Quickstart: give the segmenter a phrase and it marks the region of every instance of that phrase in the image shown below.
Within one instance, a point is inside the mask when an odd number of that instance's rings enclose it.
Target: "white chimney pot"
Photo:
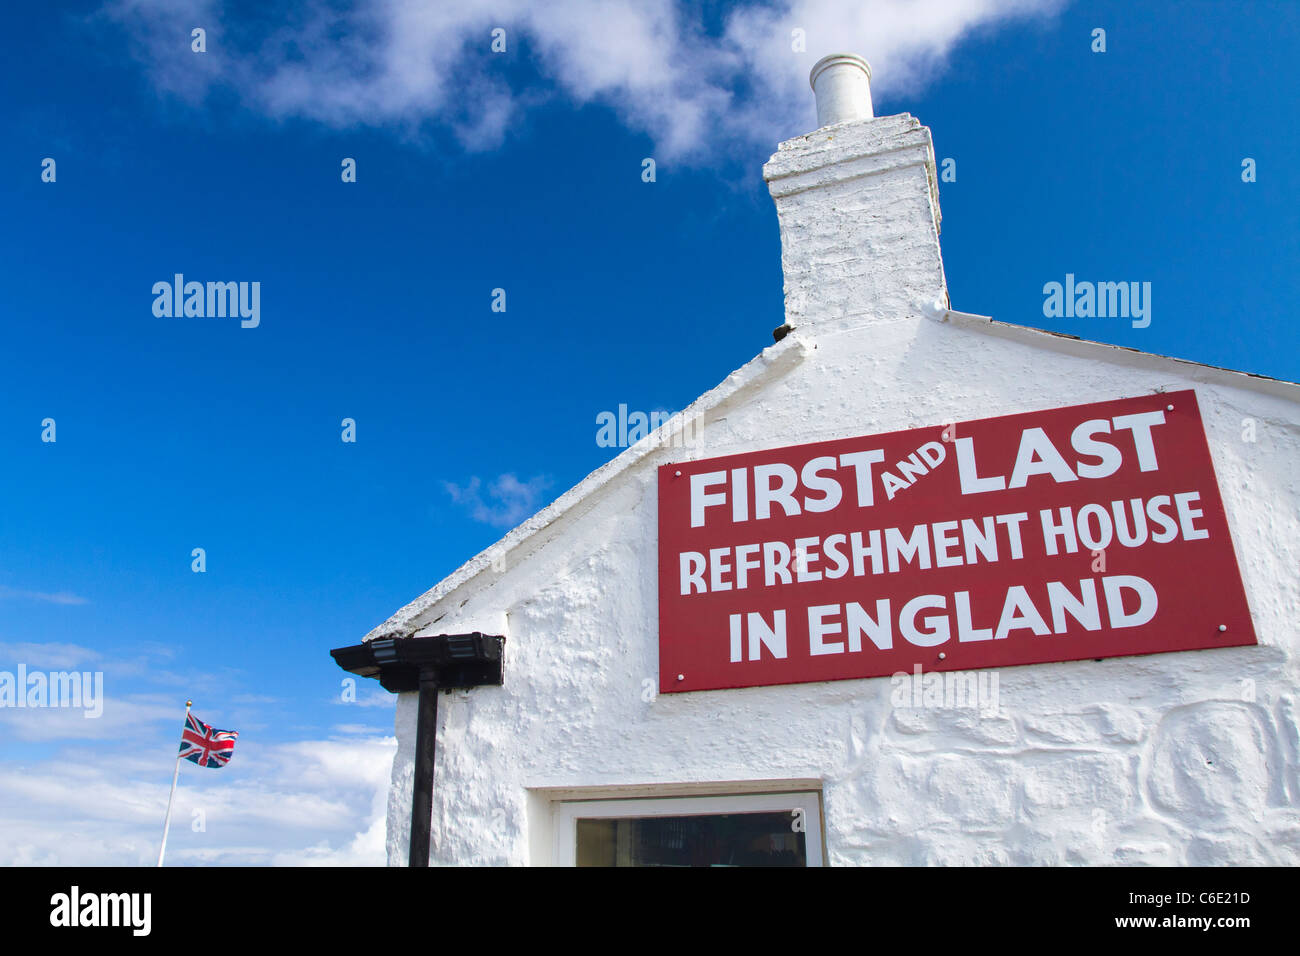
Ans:
[[[854,54],[834,54],[823,58],[816,63],[810,74],[810,83],[815,94],[819,127],[874,118],[870,89],[871,69],[866,60]]]

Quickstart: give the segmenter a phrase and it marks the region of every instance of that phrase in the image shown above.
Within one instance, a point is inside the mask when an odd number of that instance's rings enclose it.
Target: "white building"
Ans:
[[[929,130],[909,115],[872,117],[865,62],[842,56],[815,68],[820,129],[782,144],[763,170],[780,219],[788,333],[649,438],[633,446],[367,635],[365,640],[473,632],[505,636],[504,683],[441,695],[432,804],[432,863],[532,865],[575,862],[806,862],[812,864],[1216,864],[1300,862],[1300,739],[1297,728],[1300,501],[1300,386],[1049,333],[950,310],[939,244],[938,180]],[[661,579],[676,620],[718,612],[695,587],[738,585],[735,549],[706,572],[660,540],[660,482],[697,476],[705,514],[721,521],[751,508],[706,465],[714,458],[911,430],[958,452],[951,424],[1122,399],[1140,400],[1199,434],[1198,406],[1231,540],[1213,528],[1213,480],[1195,486],[1207,518],[1178,513],[1182,540],[1132,549],[1110,544],[1104,558],[1126,575],[1161,577],[1159,611],[1141,624],[1087,627],[1077,602],[1106,583],[1086,543],[1048,560],[1006,558],[980,572],[998,580],[994,615],[952,634],[949,606],[932,601],[886,635],[859,628],[860,650],[839,653],[837,680],[797,681],[819,649],[842,647],[850,629],[845,610],[817,619],[825,628],[809,649],[808,624],[791,625],[786,659],[777,659],[774,617],[761,615],[774,640],[753,645],[790,683],[754,678],[743,636],[666,634],[659,613]],[[1005,648],[1043,660],[970,672],[983,681],[937,683],[850,674],[890,639],[925,670]],[[400,695],[387,834],[390,864],[407,860],[418,694]],[[1047,575],[1068,582],[1077,604],[1038,603],[1048,635],[1024,619],[1005,637],[967,639],[970,627],[993,626],[1005,589]],[[950,499],[926,495],[914,468],[915,497],[878,483],[871,521],[844,512],[840,524],[862,528],[939,521]],[[664,659],[710,656],[732,686],[675,693],[676,665],[661,674],[661,641],[673,642]],[[938,541],[928,561],[876,576],[905,591],[947,594]],[[1129,476],[1180,493],[1196,448],[1169,446],[1155,429],[1161,472]],[[1243,645],[1112,657],[1115,647],[1200,646],[1218,634],[1245,640]],[[1029,485],[1049,496],[1064,477],[1031,455]],[[1125,456],[1142,451],[1139,432],[1116,423],[1110,437]],[[808,601],[777,572],[771,586],[799,617]],[[962,482],[996,481],[1000,467],[986,452]],[[765,477],[769,513],[790,500]],[[1224,624],[1224,608],[1239,607],[1242,585],[1250,614]],[[754,830],[737,829],[735,814],[765,812]],[[1077,659],[1096,641],[1110,642],[1104,659]],[[955,481],[956,453],[931,468],[944,473]],[[672,825],[613,823],[668,815]],[[1062,454],[1086,486],[1083,458]],[[815,558],[830,573],[829,537]],[[871,572],[852,583],[873,598]],[[979,562],[969,543],[951,553]],[[685,421],[689,443],[673,440]]]

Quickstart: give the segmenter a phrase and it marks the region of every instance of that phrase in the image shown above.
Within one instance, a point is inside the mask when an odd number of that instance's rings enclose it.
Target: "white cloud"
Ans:
[[[169,862],[223,864],[383,865],[386,804],[395,741],[394,737],[349,737],[259,747],[241,740],[231,764],[217,771],[182,763],[167,852]],[[122,754],[103,751],[66,751],[24,767],[9,760],[0,772],[0,865],[151,865],[156,859],[173,764],[164,748],[155,754],[141,749]]]
[[[367,692],[367,686],[375,682],[368,681],[361,685],[361,692],[356,695],[356,700],[344,700],[340,695],[329,698],[331,703],[341,706],[359,706],[365,708],[386,708],[391,710],[395,708],[396,696],[392,693],[382,689],[372,689]]]
[[[0,707],[0,733],[9,741],[46,742],[63,739],[117,739],[156,721],[170,721],[179,731],[184,717],[184,708],[178,709],[174,700],[147,694],[111,695],[106,692],[101,697],[98,690],[111,684],[106,677],[102,684],[92,680],[96,685],[94,699],[83,699],[82,706]]]
[[[720,35],[711,35],[675,0],[459,0],[455,3],[372,0],[347,4],[310,2],[259,35],[224,19],[216,0],[111,0],[105,12],[127,28],[135,50],[158,88],[197,104],[214,87],[230,88],[252,109],[274,119],[305,117],[336,128],[392,126],[414,135],[431,124],[451,131],[468,150],[494,149],[529,109],[556,94],[575,104],[597,102],[611,106],[629,127],[649,134],[662,157],[705,161],[737,146],[767,146],[813,128],[815,111],[806,78],[812,63],[829,52],[859,52],[872,63],[877,93],[912,93],[933,78],[954,46],[973,31],[1012,19],[1051,15],[1066,0],[783,0],[739,6],[728,15]],[[542,88],[518,89],[506,82],[506,66],[526,57],[541,71]],[[208,54],[190,52],[188,24],[207,24]],[[507,54],[490,52],[491,30],[499,26],[507,30]],[[806,33],[806,52],[792,50],[791,30]]]
[[[446,481],[443,485],[453,501],[465,507],[474,519],[498,527],[512,527],[536,512],[541,495],[551,484],[545,476],[537,476],[521,482],[514,474],[508,473],[497,477],[485,490],[479,477],[473,477],[463,487]]]
[[[0,599],[13,599],[26,600],[63,605],[83,605],[88,603],[88,599],[69,592],[44,592],[12,588],[5,586],[0,586]]]
[[[273,866],[381,866],[387,864],[386,835],[386,821],[388,794],[388,772],[391,767],[391,751],[383,768],[383,777],[374,781],[372,798],[369,810],[369,822],[365,829],[356,833],[346,844],[336,848],[327,840],[322,840],[304,848],[279,851],[270,861]]]
[[[375,732],[375,728],[369,724],[349,723],[331,725],[331,733],[338,735],[370,735]]]
[[[84,666],[90,663],[99,661],[101,656],[97,651],[80,645],[54,642],[39,643],[33,642],[0,642],[0,669],[7,669],[10,664],[25,663],[29,669],[65,670]]]
[[[80,707],[0,707],[0,865],[151,865],[155,860],[184,710],[184,695],[143,691],[118,679],[121,672],[158,658],[167,647],[146,647],[143,659],[116,657],[73,644],[15,642],[0,644],[0,670],[6,654],[34,669],[88,668],[104,672],[101,716],[88,720]],[[383,865],[387,797],[395,739],[374,727],[348,724],[325,739],[270,744],[256,726],[267,722],[258,707],[277,704],[277,698],[248,689],[204,694],[216,711],[198,710],[199,716],[242,731],[231,764],[216,770],[182,762],[168,853],[171,862],[223,864]],[[393,707],[394,696],[376,691],[359,702]],[[247,687],[233,674],[216,682],[235,688]]]

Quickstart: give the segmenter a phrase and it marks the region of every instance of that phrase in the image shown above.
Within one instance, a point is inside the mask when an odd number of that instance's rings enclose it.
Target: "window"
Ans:
[[[555,861],[561,865],[594,866],[819,866],[823,863],[820,798],[816,791],[723,796],[569,801],[556,804]]]

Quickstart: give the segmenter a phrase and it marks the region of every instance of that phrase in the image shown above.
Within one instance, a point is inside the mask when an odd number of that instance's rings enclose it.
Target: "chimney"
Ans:
[[[871,67],[863,58],[852,54],[836,54],[821,59],[810,72],[810,84],[815,92],[819,128],[846,122],[874,118],[870,94]]]
[[[948,300],[938,239],[940,216],[935,159],[929,130],[908,114],[875,118],[870,95],[871,68],[862,57],[840,53],[820,59],[810,73],[820,129],[782,143],[763,169],[777,209],[782,245],[786,324],[775,333],[778,339],[794,327],[814,334],[920,317],[938,301],[946,309]]]

